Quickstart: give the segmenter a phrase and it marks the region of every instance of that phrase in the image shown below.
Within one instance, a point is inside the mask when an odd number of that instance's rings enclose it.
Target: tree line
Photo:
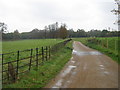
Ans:
[[[10,33],[8,32],[7,31],[7,25],[4,23],[0,23],[0,32],[2,35],[2,40],[12,40],[27,39],[41,39],[54,38],[52,39],[56,38],[60,38],[62,39],[69,38],[85,37],[115,37],[120,36],[120,31],[109,31],[105,29],[103,30],[95,30],[93,29],[89,31],[85,31],[84,29],[79,29],[76,31],[75,31],[72,29],[67,29],[67,28],[66,24],[63,24],[59,25],[57,21],[56,23],[54,23],[44,27],[44,29],[42,30],[36,28],[29,32],[25,32],[19,33],[18,29],[17,31],[16,29],[15,31]]]
[[[0,31],[2,34],[2,40],[11,40],[26,39],[39,39],[54,38],[60,38],[64,39],[67,38],[68,32],[67,31],[66,24],[61,24],[59,27],[58,22],[57,22],[55,23],[54,23],[44,27],[44,29],[42,30],[36,28],[29,32],[25,32],[19,33],[19,31],[17,30],[13,31],[15,32],[8,33],[7,30],[7,25],[4,23],[0,23]]]

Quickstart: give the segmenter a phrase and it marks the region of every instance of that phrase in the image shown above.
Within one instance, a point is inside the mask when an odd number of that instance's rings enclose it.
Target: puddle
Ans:
[[[104,69],[104,66],[103,65],[99,65],[100,67],[100,69]]]
[[[70,61],[73,63],[75,63],[75,61]]]
[[[72,65],[68,66],[68,67],[62,74],[63,77],[67,75],[73,68],[76,68],[76,66],[73,66]]]
[[[109,72],[105,71],[104,74],[109,74]]]
[[[93,51],[89,53],[92,55],[101,55],[103,54],[97,51]]]
[[[104,67],[103,65],[99,65],[99,66]]]
[[[77,72],[72,72],[72,75],[75,75],[76,73]]]
[[[97,51],[94,51],[86,52],[73,50],[72,54],[79,55],[79,56],[90,55],[101,55],[103,54]]]
[[[51,88],[60,88],[58,87],[62,86],[62,84],[63,80],[61,79],[62,80],[58,80],[58,82]]]
[[[66,76],[69,72],[70,74],[70,72],[73,68],[77,68],[75,67],[77,66],[69,65],[67,69],[62,73],[62,77]],[[51,88],[60,88],[62,85],[63,79],[58,80],[57,83]],[[74,74],[76,74],[76,72],[71,73]]]
[[[55,86],[54,86],[52,88],[60,88]],[[49,90],[53,90],[55,89],[51,89]],[[59,90],[60,89],[58,89],[58,90]]]
[[[74,50],[73,49],[72,54],[76,54],[77,52],[78,51]]]
[[[70,83],[70,81],[67,81],[67,83]]]
[[[77,67],[75,66],[70,65],[69,68],[72,68],[70,69],[75,68]]]

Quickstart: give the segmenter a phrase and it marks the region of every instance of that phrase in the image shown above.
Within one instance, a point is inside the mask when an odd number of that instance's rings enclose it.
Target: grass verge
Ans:
[[[55,52],[54,56],[52,56],[50,60],[45,62],[44,65],[38,67],[38,69],[35,68],[33,69],[28,73],[22,76],[16,83],[7,85],[3,85],[3,88],[40,88],[45,87],[48,82],[57,75],[64,66],[70,59],[71,58],[72,46],[72,42],[69,42],[65,47],[61,49],[56,53]]]

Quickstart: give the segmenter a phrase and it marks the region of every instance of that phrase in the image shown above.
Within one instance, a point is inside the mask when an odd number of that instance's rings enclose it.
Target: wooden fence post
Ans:
[[[102,42],[102,47],[104,47],[103,44],[103,39]]]
[[[44,61],[44,47],[42,47],[42,64]]]
[[[47,62],[47,56],[48,50],[47,49],[48,49],[46,45],[46,60]]]
[[[10,62],[8,62],[8,83],[9,81],[9,66]]]
[[[99,40],[97,40],[97,45],[99,45]]]
[[[30,72],[31,66],[32,57],[33,49],[31,49],[30,58],[29,69]]]
[[[36,65],[38,68],[38,48],[36,48]]]
[[[19,64],[19,50],[17,53],[17,64],[16,75],[17,78],[18,74],[19,70],[18,72]]]
[[[102,47],[102,40],[99,41],[101,41],[100,44]]]
[[[2,54],[2,85],[3,83],[3,66],[4,54]]]
[[[50,60],[51,50],[50,52],[51,49],[49,45],[49,58]]]
[[[117,48],[117,41],[115,39],[115,52]]]
[[[107,49],[108,47],[108,38],[107,40]]]
[[[15,82],[17,78],[18,73],[16,74],[15,68],[12,63],[13,62],[8,62],[8,81],[10,81]],[[11,77],[11,81],[10,79]]]

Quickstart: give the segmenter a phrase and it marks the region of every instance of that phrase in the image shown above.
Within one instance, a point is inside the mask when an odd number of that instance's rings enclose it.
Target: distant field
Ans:
[[[31,48],[35,49],[33,48],[39,48],[43,46],[46,46],[53,45],[64,40],[60,39],[32,39],[30,40],[25,40],[11,41],[3,41],[2,44],[2,52],[4,53],[15,52],[19,50],[31,49]]]
[[[119,55],[118,51],[120,51],[119,45],[118,42],[120,42],[120,39],[119,41],[118,37],[98,37],[96,38],[95,39],[101,42],[99,43],[95,41],[91,43],[87,41],[94,38],[73,38],[73,40],[79,41],[86,45],[90,47],[98,50],[106,54],[112,58],[112,59],[117,61],[120,63],[120,60],[119,62],[118,59]]]

